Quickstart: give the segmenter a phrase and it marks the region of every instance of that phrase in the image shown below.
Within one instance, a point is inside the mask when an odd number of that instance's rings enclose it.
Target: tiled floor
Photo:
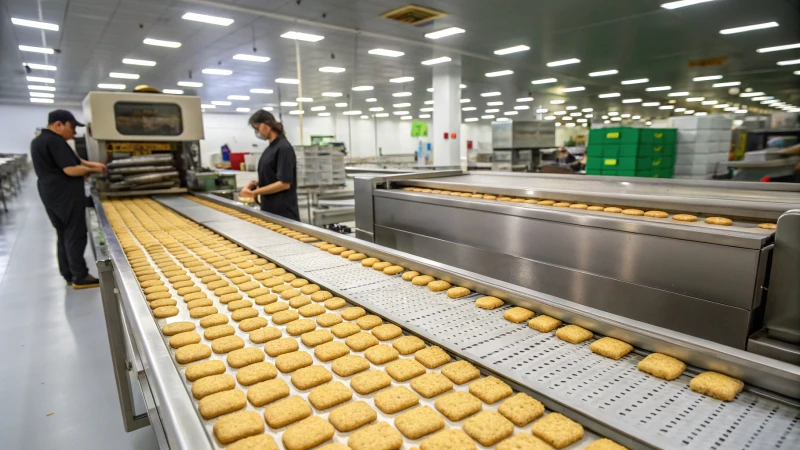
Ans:
[[[128,434],[124,431],[112,370],[104,317],[98,288],[76,291],[65,285],[58,272],[55,254],[55,235],[38,197],[35,175],[31,173],[23,183],[23,192],[9,203],[9,213],[0,214],[0,366],[0,446],[4,449],[157,449],[157,443],[150,426]],[[93,272],[96,276],[90,249],[85,254]]]

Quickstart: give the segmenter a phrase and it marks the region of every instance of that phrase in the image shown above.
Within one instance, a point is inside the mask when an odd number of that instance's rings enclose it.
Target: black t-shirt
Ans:
[[[280,136],[271,142],[268,147],[263,153],[258,163],[258,181],[259,187],[264,187],[277,181],[281,181],[290,184],[290,188],[277,193],[260,196],[261,210],[298,221],[300,220],[297,196],[297,181],[296,156],[292,146],[284,136]]]
[[[63,137],[45,128],[42,133],[31,141],[31,160],[38,179],[37,184],[41,199],[46,206],[53,209],[68,208],[72,206],[74,202],[85,202],[84,181],[81,177],[71,177],[63,172],[63,168],[80,165],[81,161]]]

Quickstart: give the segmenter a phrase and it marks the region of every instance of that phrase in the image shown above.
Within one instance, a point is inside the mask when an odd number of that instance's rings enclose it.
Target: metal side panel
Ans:
[[[770,282],[765,318],[765,326],[770,337],[782,340],[796,345],[800,344],[800,209],[789,211],[779,219],[771,269]]]

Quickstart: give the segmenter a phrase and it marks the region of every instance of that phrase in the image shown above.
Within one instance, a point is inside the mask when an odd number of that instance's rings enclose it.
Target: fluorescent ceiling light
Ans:
[[[202,73],[206,74],[227,76],[232,74],[233,73],[231,70],[225,69],[210,68],[202,69]]]
[[[105,83],[101,83],[96,86],[101,89],[118,90],[123,90],[127,87],[126,86],[125,84],[117,84]]]
[[[288,101],[284,101],[280,103],[280,106],[293,107],[297,106],[297,102]]]
[[[580,87],[576,87],[564,88],[560,91],[563,93],[566,93],[584,91],[585,89],[585,87],[581,86]]]
[[[304,114],[304,110],[293,110],[288,112],[290,113],[288,114],[293,115],[302,115]]]
[[[181,19],[187,20],[205,23],[223,26],[228,26],[235,22],[233,19],[219,17],[200,14],[188,12],[183,15]]]
[[[54,83],[55,82],[54,78],[39,77],[31,76],[27,76],[26,79],[27,81],[32,82],[50,83]]]
[[[465,33],[465,30],[457,27],[451,27],[433,32],[427,33],[423,36],[430,39],[438,39],[446,37],[457,34]]]
[[[116,72],[111,72],[110,74],[109,72],[109,77],[113,78],[126,79],[137,79],[141,78],[139,74],[124,73]]]
[[[409,113],[409,111],[395,111],[391,114],[396,115],[408,115]]]
[[[23,45],[19,45],[18,47],[20,51],[37,53],[48,54],[54,54],[54,50],[51,48],[38,47]]]
[[[151,67],[156,65],[157,63],[155,61],[127,58],[122,59],[123,64],[132,65],[145,66],[149,66]]]
[[[345,115],[360,115],[361,113],[361,111],[359,110],[349,110],[351,111],[346,111],[342,113]]]
[[[531,81],[531,84],[537,85],[554,83],[558,81],[556,78],[547,78],[543,79],[535,80]]]
[[[588,74],[591,77],[597,77],[615,75],[619,73],[619,71],[617,70],[605,70],[603,71],[592,72]]]
[[[679,8],[707,2],[714,0],[678,0],[680,1],[675,1],[662,4],[661,7],[667,9],[675,9]]]
[[[561,116],[566,115],[566,111],[556,111],[552,114],[559,116]]]
[[[751,25],[733,28],[720,30],[720,34],[726,35],[756,30],[777,27],[780,25],[776,22],[769,22],[765,23]]]
[[[460,103],[464,104],[462,103],[470,103],[471,101],[471,99],[461,99],[460,102]]]
[[[503,113],[504,115],[509,116],[513,115],[517,115],[520,113],[517,111],[507,111]]]
[[[503,105],[503,102],[501,101],[494,101],[492,102],[487,102],[487,106],[499,106]]]
[[[174,48],[179,48],[182,44],[179,42],[162,40],[150,38],[146,38],[143,40],[143,44],[163,47]]]
[[[633,98],[631,99],[624,99],[623,98],[622,103],[630,104],[628,103],[641,103],[643,99],[639,98]]]
[[[249,90],[250,93],[261,94],[272,94],[273,92],[274,91],[270,89],[258,88],[253,88]]]
[[[411,105],[411,103],[399,103],[397,104],[393,104],[393,107],[396,108],[403,108],[410,107]]]
[[[17,18],[11,18],[12,24],[16,25],[35,28],[47,30],[52,31],[59,31],[59,25],[43,22],[36,21]]]
[[[719,103],[718,101],[714,100],[708,100],[700,102],[702,103],[700,104],[704,105],[715,105]]]
[[[667,91],[671,89],[671,86],[657,86],[659,87],[654,87],[646,88],[646,91],[649,92]]]
[[[324,36],[317,35],[306,33],[290,31],[281,35],[282,38],[291,39],[309,42],[317,42],[324,39]]]
[[[250,96],[242,95],[228,95],[227,98],[229,100],[240,100],[245,101],[250,100]]]
[[[514,109],[517,110],[529,110],[530,108],[529,106],[525,105],[521,105],[519,106],[515,106]]]
[[[728,104],[716,104],[712,107],[718,109],[722,109],[730,107],[730,105]],[[677,112],[677,109],[676,110]]]
[[[673,92],[668,94],[669,97],[681,97],[688,96],[691,94],[688,92],[683,91],[685,92]]]
[[[724,87],[730,87],[739,86],[743,83],[737,81],[735,82],[730,82],[716,83],[711,86],[715,88]]]
[[[318,69],[320,72],[331,73],[341,73],[346,71],[346,69],[342,67],[328,66],[323,66],[325,67],[321,67]]]
[[[602,94],[598,95],[598,98],[612,98],[619,97],[622,95],[619,93],[604,93],[606,94]]]
[[[608,113],[608,116],[618,116],[619,114],[620,113],[616,112],[613,111]]]
[[[54,98],[54,94],[46,92],[31,92],[29,93],[30,97],[49,98]]]
[[[405,115],[407,116],[403,116],[399,119],[404,120],[412,120],[413,118],[413,116],[409,115]]]
[[[762,101],[761,104],[768,104],[780,103],[780,100],[774,99],[775,100],[770,100]]]
[[[187,81],[181,81],[177,82],[177,85],[185,87],[202,87],[204,83],[199,82]]]
[[[709,114],[706,112],[698,112],[693,115],[697,116],[706,116]]]
[[[432,100],[429,100],[422,102],[426,105],[433,105],[434,103],[434,101]]]
[[[745,98],[754,97],[764,96],[766,94],[763,92],[744,92],[746,93],[741,93],[740,96]]]
[[[588,113],[590,114],[586,114],[583,116],[587,118],[591,118],[593,117],[593,113]]]
[[[273,111],[273,107],[267,106],[260,109],[263,109],[261,110],[269,111],[269,112]]]
[[[592,112],[593,110],[593,108],[586,108],[582,109],[582,112]]]
[[[645,78],[640,78],[642,79],[637,79],[625,80],[620,83],[623,85],[627,85],[640,84],[649,82],[649,79]]]
[[[351,89],[354,91],[370,91],[374,90],[374,87],[372,86],[362,85],[364,86],[356,86]]]
[[[56,91],[56,88],[51,86],[27,85],[28,89],[30,90],[47,91],[52,91],[50,92]]]
[[[483,97],[492,97],[499,96],[502,94],[499,92],[493,91],[495,92],[491,92],[481,93],[480,96]]]
[[[744,114],[748,113],[748,110],[744,109],[740,109],[740,110],[733,111],[737,114]]]
[[[535,99],[532,97],[524,97],[522,98],[518,98],[517,97],[516,102],[531,102]]]
[[[412,95],[412,93],[410,92],[400,92],[396,93],[393,93],[392,96],[395,97],[407,97]]]
[[[162,89],[162,93],[169,94],[177,95],[181,95],[185,93],[184,92],[183,90],[175,89]]]
[[[514,46],[502,49],[496,50],[495,49],[494,54],[499,55],[503,55],[515,53],[530,50],[530,47],[526,45],[516,45],[518,46]]]
[[[318,114],[318,116],[323,117],[327,117],[331,115],[331,113],[327,112],[322,112]]]
[[[662,110],[671,110],[675,108],[675,106],[673,105],[662,105],[664,106],[659,106],[659,109]]]
[[[315,107],[311,107],[311,111],[324,111],[326,110],[326,106],[313,106]]]
[[[615,117],[611,118],[611,121],[620,121],[623,119],[620,117]]]
[[[246,107],[237,107],[236,110],[238,112],[250,112],[251,110],[250,108]]]
[[[777,65],[782,66],[793,65],[800,64],[800,59],[795,59],[797,60],[787,60],[778,62]]]
[[[729,107],[724,109],[724,111],[729,112],[735,111],[738,110],[738,107],[732,106],[734,107]]]
[[[698,82],[704,81],[708,81],[721,79],[724,77],[721,75],[713,75],[711,76],[705,76],[697,77],[693,78],[693,81]]]
[[[582,113],[578,112],[573,112],[575,113],[570,113],[570,116],[573,117],[581,117],[582,115]]]
[[[404,55],[404,53],[399,51],[385,49],[379,48],[375,48],[377,49],[372,49],[368,51],[369,54],[381,56],[394,57],[399,57]]]
[[[567,106],[564,108],[568,111],[570,111],[577,110],[577,106]]]
[[[702,97],[691,97],[684,100],[687,102],[700,102],[704,100],[706,98]]]
[[[545,120],[549,120],[547,121],[555,120],[556,118],[556,116],[546,116],[542,118]]]
[[[53,99],[45,98],[36,98],[32,97],[31,99],[30,97],[30,102],[35,103],[54,103],[54,101]]]
[[[382,107],[372,107],[374,108],[369,108],[369,111],[372,112],[379,112],[384,111],[384,108]]]
[[[495,113],[499,112],[499,109],[493,108],[491,109],[487,109],[486,108],[485,113],[492,114],[490,113]]]
[[[474,122],[480,120],[477,118],[465,118],[464,121],[467,122]]]
[[[298,102],[304,103],[308,103],[313,102],[313,98],[307,97],[297,97],[296,100]]]
[[[212,101],[211,103],[212,105],[223,106],[229,106],[233,103],[229,101]]]
[[[422,65],[434,65],[452,61],[450,57],[439,57],[434,59],[426,60],[421,62]]]
[[[374,115],[376,116],[374,117],[381,118],[389,117],[389,113],[378,113]]]
[[[343,95],[341,92],[323,92],[321,95],[324,97],[329,97],[333,98],[340,97]]]
[[[629,118],[632,116],[629,114],[623,114],[619,117],[624,118]]]
[[[348,105],[347,103],[341,102],[339,103],[335,103],[335,107],[341,108],[343,107],[347,107]]]
[[[462,107],[462,111],[473,111],[477,109],[478,108],[474,107],[470,106],[471,107]]]
[[[481,119],[490,120],[488,119],[493,119],[496,117],[493,115],[483,115],[482,114]]]
[[[274,80],[277,83],[298,85],[300,80],[288,78],[278,78]]]
[[[581,118],[583,119],[577,119],[576,121],[579,123],[587,123],[588,121],[589,120],[585,119]],[[634,117],[636,117],[635,115]]]
[[[431,117],[431,115],[429,114],[422,114],[418,116],[419,118],[423,119],[427,119]]]
[[[647,107],[653,107],[658,106],[661,104],[658,102],[645,102],[647,103],[642,103],[642,106]]]
[[[372,103],[377,102],[377,99],[375,98],[368,98],[364,100],[366,101],[364,102]]]
[[[240,60],[254,62],[268,62],[271,58],[265,56],[261,56],[248,54],[236,54],[231,58],[235,60]]]
[[[675,112],[677,113],[686,111],[686,109],[684,108],[675,108],[674,111]]]
[[[550,104],[561,104],[565,103],[565,100],[552,100],[551,99]]]
[[[403,77],[393,78],[389,80],[390,82],[395,83],[404,83],[414,81],[414,77],[409,76],[405,76]]]
[[[463,89],[467,88],[467,85],[466,85],[462,83],[462,84],[459,85],[460,90],[461,89]]]
[[[41,64],[33,63],[23,63],[23,66],[27,66],[32,69],[38,70],[55,71],[57,70],[56,66],[50,65]]]
[[[797,44],[791,44],[771,47],[763,48],[757,50],[758,53],[765,53],[770,52],[787,50],[800,48],[800,43],[795,43]]]
[[[566,65],[579,63],[581,62],[579,59],[575,58],[570,58],[572,59],[568,59],[551,62],[547,63],[548,68],[549,67],[554,67]]]
[[[502,71],[490,72],[485,74],[486,77],[496,77],[510,75],[514,73],[512,70],[500,70]]]

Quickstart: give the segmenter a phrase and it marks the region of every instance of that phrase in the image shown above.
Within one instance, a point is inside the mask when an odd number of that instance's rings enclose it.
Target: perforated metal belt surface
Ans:
[[[522,324],[514,324],[502,319],[510,305],[489,312],[474,306],[475,295],[456,300],[404,281],[398,276],[388,276],[337,256],[209,208],[200,213],[196,203],[180,198],[158,199],[161,203],[287,268],[406,328],[427,338],[467,359],[475,361],[516,383],[590,417],[603,425],[658,448],[759,449],[767,448],[784,449],[796,448],[800,440],[800,409],[748,391],[740,393],[734,402],[725,403],[689,390],[690,376],[684,375],[672,381],[656,378],[638,370],[636,365],[644,357],[636,351],[616,361],[593,354],[588,348],[593,339],[576,346],[560,340],[551,333],[540,333]]]

